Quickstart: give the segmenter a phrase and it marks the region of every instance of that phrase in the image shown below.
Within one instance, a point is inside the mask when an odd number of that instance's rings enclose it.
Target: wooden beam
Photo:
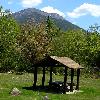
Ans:
[[[64,73],[65,71],[64,76],[64,83],[63,92],[65,95],[66,91],[67,87],[66,89],[67,79],[67,67],[65,65],[65,69]]]
[[[33,87],[36,88],[37,78],[37,67],[34,67],[34,82]]]
[[[42,83],[42,87],[44,87],[45,77],[45,65],[43,68],[43,72]]]
[[[80,73],[80,69],[77,69],[77,81],[76,90],[79,90],[79,79]]]
[[[50,77],[49,86],[52,82],[52,73],[53,67],[51,65],[50,70]]]
[[[73,83],[74,73],[74,69],[71,69],[71,80],[70,91],[73,92]]]

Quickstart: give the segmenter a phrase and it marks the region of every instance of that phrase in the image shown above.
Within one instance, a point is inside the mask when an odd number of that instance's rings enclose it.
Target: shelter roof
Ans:
[[[50,56],[50,57],[58,62],[59,62],[64,65],[68,67],[69,68],[77,69],[82,68],[84,67],[82,67],[77,63],[71,59],[67,57],[60,57],[54,56]]]

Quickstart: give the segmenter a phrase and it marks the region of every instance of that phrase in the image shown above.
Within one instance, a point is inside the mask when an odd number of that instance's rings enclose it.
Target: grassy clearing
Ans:
[[[43,100],[44,96],[48,96],[50,100],[92,100],[90,99],[95,100],[100,100],[100,79],[96,79],[88,78],[81,77],[80,82],[80,90],[85,91],[80,93],[74,94],[61,94],[51,93],[44,91],[38,91],[28,90],[23,87],[28,87],[32,86],[33,82],[33,74],[28,74],[28,73],[21,75],[10,74],[4,73],[0,73],[0,100]],[[17,88],[22,92],[21,95],[17,96],[13,96],[9,94],[12,88],[14,88],[15,87]],[[55,75],[53,77],[54,80],[63,80],[63,76]],[[41,79],[42,75],[40,74],[38,74],[38,85],[41,84]],[[46,84],[47,84],[49,79],[49,75],[47,73],[46,78]]]

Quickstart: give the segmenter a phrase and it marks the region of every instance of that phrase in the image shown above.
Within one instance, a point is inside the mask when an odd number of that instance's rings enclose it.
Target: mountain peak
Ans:
[[[72,29],[79,29],[79,27],[71,23],[63,18],[63,17],[56,13],[48,13],[35,8],[28,8],[23,10],[22,10],[18,12],[13,13],[14,18],[20,23],[24,23],[28,21],[29,20],[33,20],[33,18],[35,22],[38,23],[42,21],[42,20],[46,20],[49,15],[50,17],[53,21],[54,21],[57,26],[63,30]]]

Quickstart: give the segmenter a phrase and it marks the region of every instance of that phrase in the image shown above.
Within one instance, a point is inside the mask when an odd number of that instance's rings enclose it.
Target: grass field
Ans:
[[[29,89],[29,90],[24,87],[28,87],[32,86],[33,82],[33,74],[30,74],[26,73],[22,75],[9,74],[5,73],[0,73],[0,100],[44,100],[43,98],[46,96],[48,96],[49,100],[100,100],[100,79],[85,78],[83,77],[80,78],[80,90],[84,91],[79,93],[73,94],[59,94],[47,91],[34,91]],[[10,93],[12,89],[13,88],[15,87],[18,88],[21,92],[22,93],[18,96],[12,96]],[[53,77],[54,80],[63,80],[63,76],[55,75]],[[41,84],[41,79],[42,75],[40,74],[38,74],[38,85]],[[49,80],[49,76],[47,73],[46,78],[46,84],[47,84]]]

